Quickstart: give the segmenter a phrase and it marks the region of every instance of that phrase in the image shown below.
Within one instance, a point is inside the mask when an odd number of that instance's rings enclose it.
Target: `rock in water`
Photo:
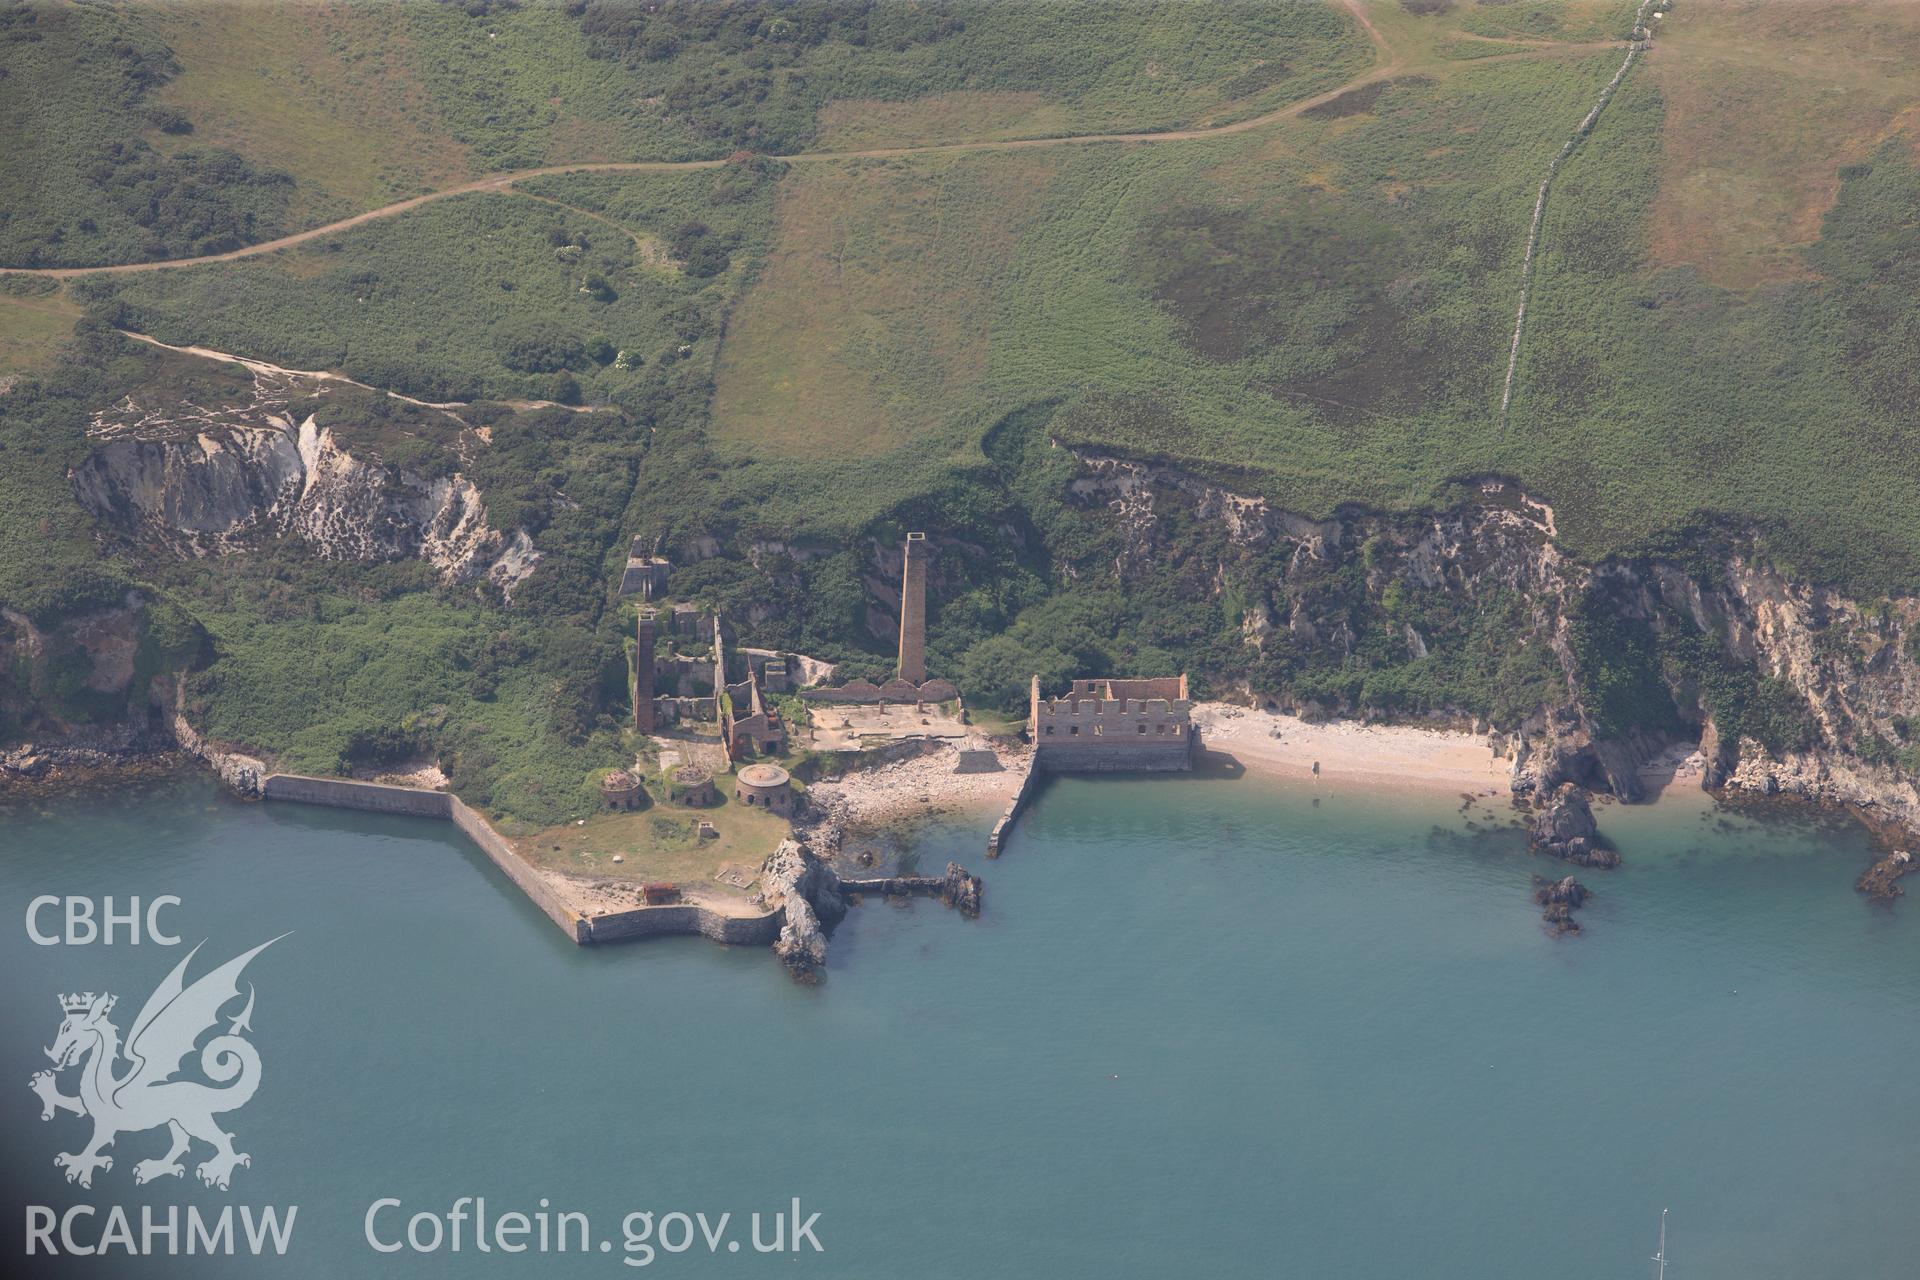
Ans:
[[[941,895],[943,902],[968,918],[978,918],[981,908],[982,882],[979,877],[970,874],[955,861],[947,864]]]
[[[1620,859],[1599,834],[1586,793],[1577,784],[1561,783],[1529,821],[1529,842],[1535,852],[1549,854],[1580,865],[1602,868],[1618,867]]]
[[[1589,891],[1570,875],[1557,882],[1535,876],[1534,902],[1544,907],[1543,919],[1559,933],[1577,933],[1581,928],[1573,918],[1573,912],[1585,903]]]
[[[1872,865],[1857,881],[1856,888],[1878,902],[1889,902],[1904,895],[1904,890],[1898,883],[1899,879],[1915,869],[1916,864],[1908,850],[1893,851]]]
[[[783,925],[773,948],[794,980],[809,984],[819,982],[827,954],[827,932],[845,916],[846,904],[837,875],[801,842],[790,839],[781,844],[762,867],[760,900],[766,907],[783,911]]]

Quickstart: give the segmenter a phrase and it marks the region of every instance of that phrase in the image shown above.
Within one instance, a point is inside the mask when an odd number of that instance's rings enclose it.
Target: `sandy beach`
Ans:
[[[1453,730],[1340,721],[1312,723],[1295,716],[1217,703],[1196,703],[1192,712],[1207,751],[1233,757],[1251,773],[1313,779],[1330,783],[1351,782],[1462,793],[1507,795],[1510,762],[1494,755],[1486,736]]]
[[[1494,754],[1486,736],[1453,730],[1409,726],[1367,725],[1352,721],[1310,723],[1297,717],[1219,703],[1196,703],[1193,714],[1207,752],[1236,760],[1256,785],[1261,778],[1313,779],[1330,786],[1348,784],[1501,797],[1508,795],[1509,761]],[[965,744],[971,749],[992,749],[1003,766],[998,772],[956,773],[957,753],[952,745],[933,746],[927,753],[813,784],[809,796],[812,817],[806,824],[837,846],[841,833],[864,834],[905,821],[972,810],[987,817],[1005,808],[1027,766],[1029,749],[981,736]]]

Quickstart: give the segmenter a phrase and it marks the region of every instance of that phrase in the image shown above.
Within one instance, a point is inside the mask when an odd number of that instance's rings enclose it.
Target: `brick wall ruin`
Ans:
[[[1031,688],[1029,726],[1039,766],[1056,771],[1167,771],[1192,769],[1198,734],[1191,720],[1186,676],[1130,680],[1075,680],[1068,696],[1042,699],[1037,676]]]

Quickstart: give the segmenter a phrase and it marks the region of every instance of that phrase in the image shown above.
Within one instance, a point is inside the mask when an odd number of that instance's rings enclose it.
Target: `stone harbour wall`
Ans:
[[[751,916],[733,916],[717,913],[696,902],[637,907],[630,910],[584,918],[582,943],[600,943],[660,936],[697,934],[722,943],[746,945],[770,945],[777,937],[785,916],[782,909]]]
[[[1029,802],[1036,788],[1040,773],[1037,757],[1029,757],[1023,766],[1024,772],[1018,788],[1000,819],[996,822],[989,835],[987,843],[987,855],[990,859],[999,857],[1020,814]]]
[[[578,944],[588,941],[586,923],[487,823],[482,816],[450,793],[385,784],[272,773],[261,782],[262,798],[409,816],[450,819],[534,904]]]
[[[267,799],[285,800],[375,812],[442,818],[450,817],[453,798],[449,793],[384,784],[276,773],[267,776],[261,783],[261,795]]]
[[[263,798],[367,811],[451,820],[537,907],[579,945],[670,935],[699,935],[730,944],[770,945],[778,935],[784,916],[780,909],[755,916],[728,916],[696,903],[667,904],[587,917],[571,908],[536,869],[519,856],[479,813],[450,793],[376,783],[273,773],[261,782]]]
[[[589,942],[588,922],[565,903],[537,871],[518,856],[481,815],[456,797],[448,795],[448,815],[457,827],[565,933],[577,943]]]

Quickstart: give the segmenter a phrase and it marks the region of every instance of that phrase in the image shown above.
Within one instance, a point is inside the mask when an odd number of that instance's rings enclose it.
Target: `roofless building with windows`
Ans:
[[[1056,772],[1175,771],[1191,770],[1199,739],[1192,721],[1187,676],[1140,679],[1086,679],[1074,681],[1067,696],[1043,699],[1037,675],[1032,682],[1029,728],[1036,752],[1035,765]]]

